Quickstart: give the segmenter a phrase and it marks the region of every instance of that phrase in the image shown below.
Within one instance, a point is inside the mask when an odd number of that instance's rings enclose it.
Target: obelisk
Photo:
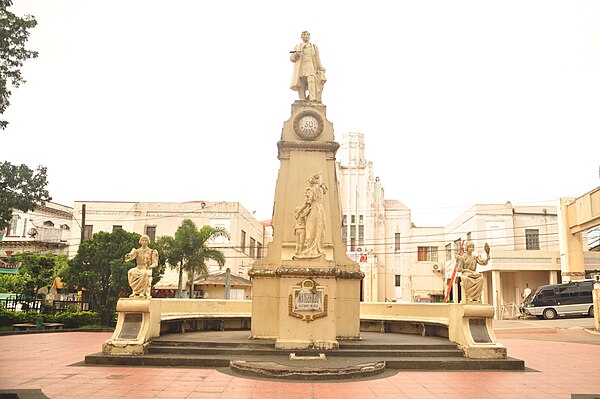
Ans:
[[[340,200],[335,165],[335,154],[340,145],[334,141],[333,124],[326,119],[326,107],[320,102],[325,78],[317,47],[309,41],[309,32],[302,32],[303,43],[296,46],[290,58],[295,65],[291,88],[298,91],[300,99],[292,103],[291,116],[284,124],[280,140],[277,144],[280,167],[276,184],[273,217],[273,241],[269,243],[266,257],[256,261],[249,273],[253,280],[253,292],[251,334],[254,339],[275,339],[275,347],[281,349],[337,349],[340,339],[360,339],[359,299],[360,283],[364,275],[357,264],[347,257],[341,238],[341,223]]]

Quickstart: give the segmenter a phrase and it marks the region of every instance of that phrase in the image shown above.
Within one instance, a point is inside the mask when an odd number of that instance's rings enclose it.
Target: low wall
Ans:
[[[193,330],[217,330],[250,329],[252,313],[252,300],[190,299],[121,299],[117,307],[119,318],[113,338],[105,344],[104,352],[118,354],[138,354],[145,350],[147,344],[151,339],[168,332],[183,332]],[[496,342],[492,329],[493,307],[487,305],[392,303],[360,303],[361,331],[373,331],[416,334],[447,337],[463,349],[467,357],[482,358],[506,358],[506,348]]]

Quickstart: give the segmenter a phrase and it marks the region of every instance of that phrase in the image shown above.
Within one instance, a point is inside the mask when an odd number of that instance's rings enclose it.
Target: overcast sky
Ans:
[[[12,91],[11,105],[3,116],[11,123],[0,135],[0,160],[48,167],[49,189],[54,201],[72,207],[75,200],[137,201],[238,201],[259,219],[270,219],[279,164],[276,145],[297,94],[289,89],[292,70],[289,54],[305,29],[311,32],[311,41],[318,46],[328,78],[322,97],[339,142],[345,131],[365,134],[366,153],[382,183],[388,199],[398,199],[411,209],[416,225],[446,225],[471,206],[479,203],[552,204],[560,197],[578,197],[600,185],[600,0],[482,1],[251,1],[17,0],[11,10],[19,15],[32,14],[38,20],[27,47],[39,51],[39,58],[27,61],[22,71],[27,83]]]

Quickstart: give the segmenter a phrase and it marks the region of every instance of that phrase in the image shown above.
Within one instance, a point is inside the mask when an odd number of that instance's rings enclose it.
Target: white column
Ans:
[[[498,319],[500,315],[501,297],[501,286],[500,271],[492,270],[492,290],[491,294],[492,298],[492,304],[495,310],[495,318]]]

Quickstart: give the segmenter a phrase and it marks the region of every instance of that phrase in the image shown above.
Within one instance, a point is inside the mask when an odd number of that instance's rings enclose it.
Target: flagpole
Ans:
[[[449,298],[450,293],[452,289],[456,275],[458,262],[456,259],[454,267],[447,290],[444,301],[444,303],[447,303]],[[461,240],[461,246],[460,246],[458,255],[462,255],[463,252],[464,240]]]

